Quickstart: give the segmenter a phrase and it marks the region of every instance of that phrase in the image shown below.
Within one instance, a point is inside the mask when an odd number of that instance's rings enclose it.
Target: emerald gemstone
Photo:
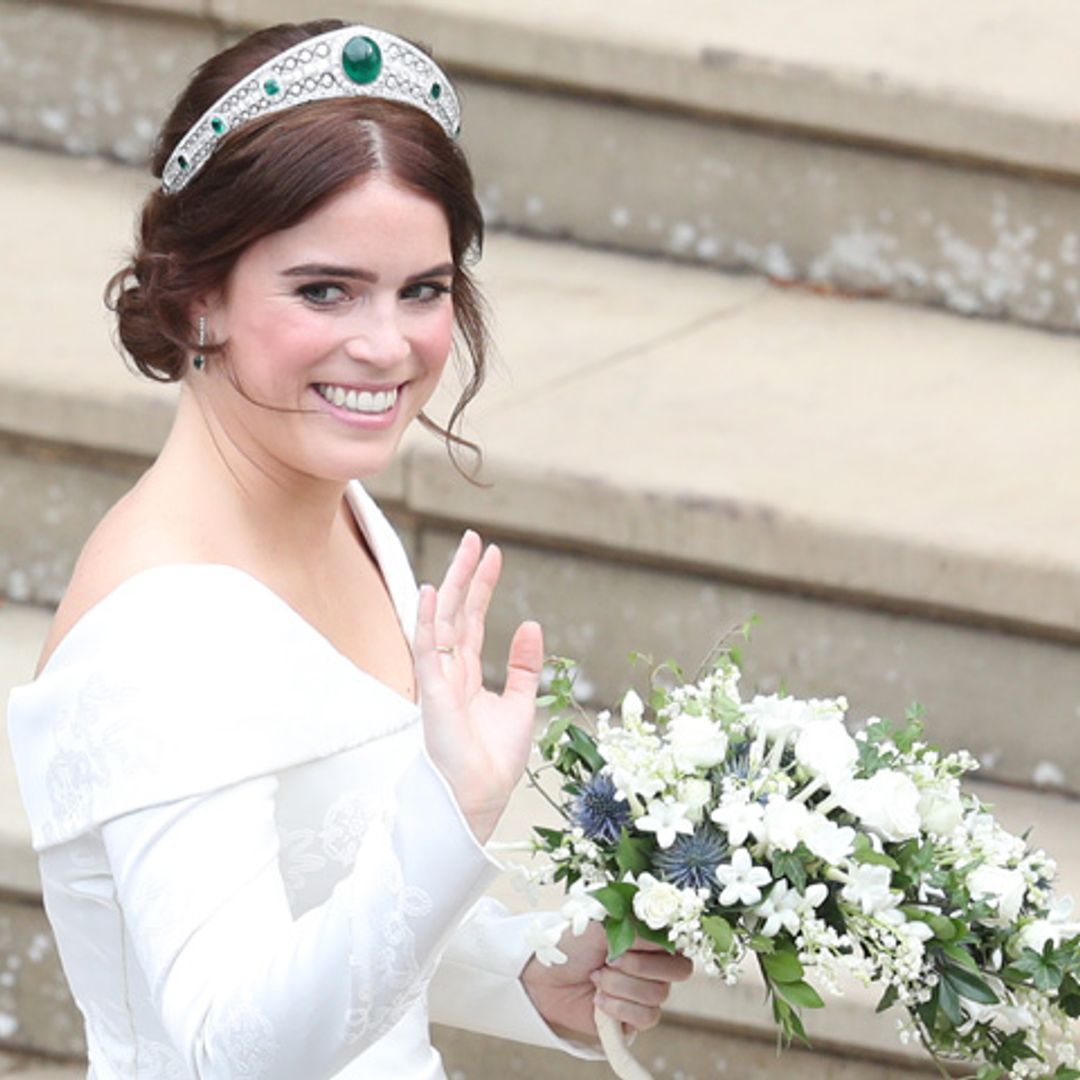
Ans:
[[[273,78],[268,78],[263,85],[263,90],[268,96],[273,97],[279,94],[281,90],[279,82]]]
[[[219,135],[223,134],[226,130],[227,125],[223,119],[215,116],[211,121],[211,126],[214,132]]]
[[[180,155],[177,159],[177,163],[181,170],[187,170],[189,166],[188,159],[184,155]]]
[[[442,88],[440,84],[436,82],[431,86],[430,93],[432,99],[437,100],[441,97]]]
[[[357,36],[352,38],[345,44],[342,55],[342,67],[349,79],[358,84],[364,85],[373,82],[380,74],[382,67],[381,51],[375,41],[366,36]]]

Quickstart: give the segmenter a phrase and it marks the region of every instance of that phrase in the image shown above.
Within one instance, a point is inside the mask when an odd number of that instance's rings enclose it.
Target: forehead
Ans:
[[[294,226],[266,235],[244,253],[255,260],[324,258],[331,255],[410,262],[414,260],[448,261],[451,249],[449,225],[445,211],[438,201],[402,184],[386,174],[377,173],[345,187]]]

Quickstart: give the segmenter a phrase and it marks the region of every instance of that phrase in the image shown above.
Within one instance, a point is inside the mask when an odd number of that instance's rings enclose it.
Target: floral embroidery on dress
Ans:
[[[208,1041],[219,1048],[227,1066],[223,1073],[231,1078],[258,1078],[268,1073],[273,1065],[277,1054],[277,1044],[273,1025],[267,1016],[248,998],[226,1004],[211,1022],[211,1030],[207,1033]]]

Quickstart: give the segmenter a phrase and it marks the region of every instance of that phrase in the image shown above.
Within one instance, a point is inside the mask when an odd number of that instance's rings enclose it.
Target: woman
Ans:
[[[200,68],[164,126],[153,166],[163,185],[146,200],[135,259],[109,285],[123,343],[145,375],[182,384],[177,418],[159,458],[89,538],[49,636],[36,681],[13,692],[8,714],[19,776],[41,862],[45,900],[73,993],[85,1015],[92,1077],[441,1077],[428,1034],[428,997],[435,1018],[588,1055],[593,1026],[593,1003],[632,1029],[653,1025],[670,982],[688,975],[688,963],[643,945],[608,968],[601,932],[563,941],[566,965],[547,969],[531,959],[524,921],[479,898],[496,870],[483,849],[526,763],[542,652],[540,627],[523,623],[512,641],[504,693],[484,690],[479,667],[485,616],[499,573],[500,553],[467,532],[439,589],[417,590],[398,538],[356,480],[385,469],[413,419],[439,430],[423,413],[458,330],[473,372],[449,425],[481,385],[484,321],[467,265],[483,227],[467,165],[454,144],[458,102],[446,77],[426,55],[388,33],[328,21],[260,31]]]

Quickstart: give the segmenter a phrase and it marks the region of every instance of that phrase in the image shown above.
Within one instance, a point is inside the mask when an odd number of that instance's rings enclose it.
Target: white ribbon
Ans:
[[[595,1007],[594,1014],[597,1031],[601,1044],[613,1072],[619,1080],[653,1080],[652,1076],[630,1053],[624,1040],[621,1023]]]

